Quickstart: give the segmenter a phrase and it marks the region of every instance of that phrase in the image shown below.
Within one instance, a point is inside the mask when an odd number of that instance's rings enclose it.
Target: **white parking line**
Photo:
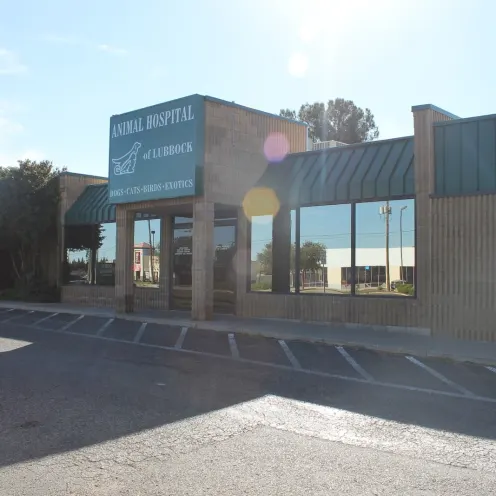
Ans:
[[[49,319],[58,315],[60,313],[52,313],[54,314],[49,314],[49,315],[40,319],[32,324],[34,326],[35,326]]]
[[[182,327],[181,332],[174,347],[176,349],[182,349],[182,346],[184,342],[188,328],[186,327]]]
[[[496,367],[488,366],[486,366],[487,369],[492,372],[496,374]]]
[[[80,320],[84,318],[84,315],[82,314],[75,319],[69,322],[59,329],[59,331],[64,332],[67,330],[74,324]]]
[[[14,316],[1,321],[0,322],[1,323],[8,323],[15,320],[30,314],[34,313],[34,311],[28,311],[27,313],[23,313],[19,315],[16,315]]]
[[[292,365],[295,369],[301,370],[302,368],[296,357],[294,355],[287,344],[284,340],[278,340],[279,344],[283,350],[286,356]]]
[[[351,357],[349,353],[341,346],[336,346],[336,348],[343,357],[353,368],[357,372],[367,381],[372,381],[373,383],[374,379],[371,374],[370,374],[359,365],[353,357]]]
[[[414,364],[420,367],[441,381],[465,395],[468,396],[476,396],[467,389],[455,383],[440,373],[428,366],[423,363],[419,360],[411,356],[405,356],[405,358]]]
[[[229,345],[232,357],[236,359],[239,359],[240,355],[239,356],[239,352],[235,338],[235,336],[233,333],[229,333],[228,336]]]
[[[144,332],[146,328],[147,324],[145,321],[144,323],[142,323],[133,341],[135,343],[139,343]]]
[[[103,333],[107,328],[114,320],[114,318],[110,318],[112,319],[108,319],[98,330],[96,334],[96,336],[101,336]]]
[[[290,365],[283,365],[255,360],[247,359],[241,357],[235,362],[267,368],[277,369],[284,371],[342,381],[350,383],[359,384],[376,387],[426,394],[433,396],[440,396],[459,399],[467,401],[475,401],[496,404],[496,398],[474,395],[461,394],[457,392],[438,390],[380,381],[329,373],[306,369],[296,369]],[[234,358],[229,355],[219,355],[214,353],[139,342],[133,345],[149,348],[160,349],[172,352],[178,352],[201,357],[201,356],[218,360],[226,360],[230,361]],[[109,342],[133,344],[122,339],[89,334],[79,334],[78,337],[85,339],[99,339]],[[32,325],[20,324],[24,327],[57,334],[64,334],[61,330],[38,327]],[[361,368],[351,357],[350,358],[357,366]],[[369,377],[371,376],[366,371],[362,371]],[[349,356],[345,350],[342,351]]]

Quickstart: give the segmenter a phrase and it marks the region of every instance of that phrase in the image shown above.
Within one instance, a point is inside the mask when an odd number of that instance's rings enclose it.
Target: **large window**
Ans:
[[[299,271],[300,279],[299,289],[301,293],[349,293],[351,289],[351,275],[342,269],[351,266],[351,205],[332,205],[301,208],[300,213]]]
[[[264,216],[257,216],[252,218],[251,243],[251,291],[272,291],[272,240],[273,218],[272,214]]]
[[[155,288],[159,288],[160,272],[160,219],[151,219],[136,220],[134,230],[134,247],[133,276],[134,282],[138,287]]]
[[[280,212],[275,216],[260,216],[252,218],[251,243],[251,291],[310,294],[330,294],[370,296],[377,295],[397,297],[414,295],[415,273],[415,204],[413,199],[392,201],[303,207],[292,211]]]
[[[116,223],[107,223],[105,224],[81,226],[68,226],[65,231],[66,261],[64,265],[64,284],[75,285],[87,284],[96,285],[115,285],[116,233]]]
[[[356,207],[356,249],[355,253],[356,275],[356,293],[362,295],[414,296],[415,264],[415,231],[414,200],[395,200],[397,201],[359,203]]]

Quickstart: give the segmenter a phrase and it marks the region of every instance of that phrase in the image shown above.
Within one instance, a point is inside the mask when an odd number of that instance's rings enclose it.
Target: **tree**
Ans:
[[[8,254],[12,265],[12,269],[19,286],[24,289],[36,286],[46,279],[42,257],[53,245],[53,240],[57,238],[57,222],[59,199],[59,184],[57,179],[62,171],[56,168],[48,161],[37,162],[28,160],[19,161],[19,167],[0,167],[0,248]]]
[[[326,261],[326,247],[323,243],[310,241],[305,241],[300,247],[300,270],[316,270],[322,268]],[[268,242],[264,247],[262,251],[257,254],[257,261],[260,265],[261,271],[265,274],[272,274],[272,242]],[[290,270],[295,271],[295,262],[296,245],[292,243],[291,248]]]
[[[279,112],[281,116],[295,120],[299,120],[309,125],[309,136],[314,142],[334,140],[348,144],[350,144],[373,140],[379,138],[379,130],[375,123],[374,117],[369,108],[362,109],[356,106],[352,100],[346,100],[342,98],[337,98],[334,100],[329,100],[327,105],[323,102],[316,102],[312,104],[306,103],[302,105],[297,114],[296,110],[283,109]]]
[[[323,243],[310,241],[305,241],[300,248],[300,270],[310,270],[314,271],[320,269],[325,265],[326,261],[326,247]]]
[[[260,271],[265,274],[272,274],[272,242],[270,242],[265,245],[263,250],[257,254],[257,261],[260,265]]]

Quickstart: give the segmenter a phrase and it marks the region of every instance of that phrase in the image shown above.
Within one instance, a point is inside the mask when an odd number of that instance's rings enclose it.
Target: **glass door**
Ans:
[[[214,257],[213,261],[214,293],[214,312],[235,314],[235,301],[236,273],[234,265],[234,259],[236,251],[236,219],[217,219],[214,226]],[[178,310],[191,310],[192,306],[192,242],[193,224],[191,218],[175,217],[173,228],[173,250],[171,292],[171,308]]]

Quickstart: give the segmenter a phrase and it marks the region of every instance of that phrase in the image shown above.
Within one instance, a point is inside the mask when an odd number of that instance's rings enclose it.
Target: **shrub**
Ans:
[[[251,290],[254,291],[264,291],[271,290],[272,288],[271,283],[267,282],[256,282],[258,283],[253,283],[251,286]]]
[[[414,287],[412,284],[401,284],[396,286],[396,291],[399,293],[406,294],[404,295],[414,296],[415,292]]]

